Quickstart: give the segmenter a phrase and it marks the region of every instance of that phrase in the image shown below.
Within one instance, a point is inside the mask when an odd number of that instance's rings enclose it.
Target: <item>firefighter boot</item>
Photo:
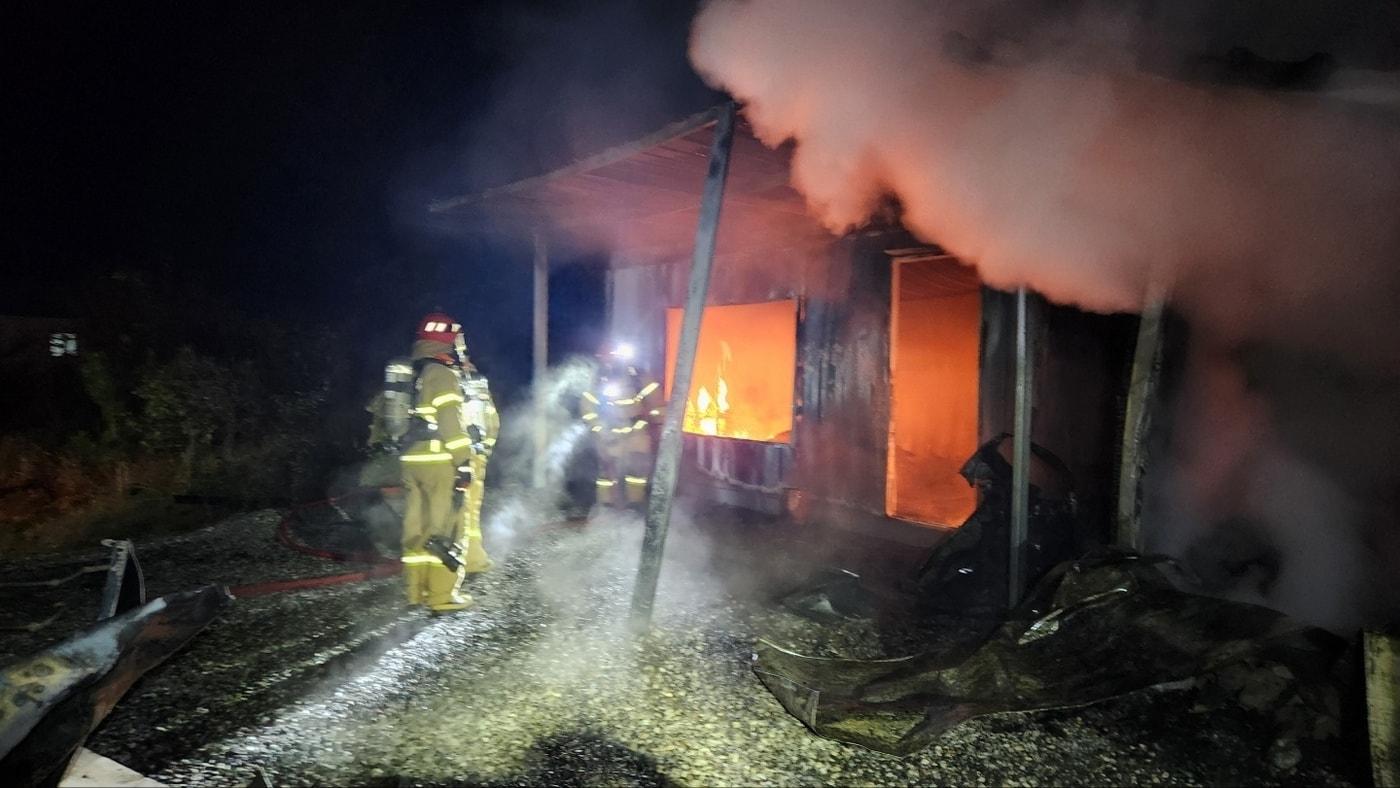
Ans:
[[[646,477],[627,475],[624,480],[625,486],[625,499],[628,509],[644,509],[647,496],[648,479]]]
[[[458,592],[464,576],[464,571],[460,568],[455,571],[440,565],[430,565],[426,568],[428,593],[425,604],[432,611],[436,613],[455,612],[472,606],[473,602],[471,596]]]
[[[599,506],[610,508],[618,505],[618,485],[617,481],[613,479],[600,477],[596,482],[596,501]]]

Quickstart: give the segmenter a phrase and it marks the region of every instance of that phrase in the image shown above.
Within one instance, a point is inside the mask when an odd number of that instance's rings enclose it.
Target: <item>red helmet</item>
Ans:
[[[420,322],[417,332],[417,338],[421,340],[429,340],[449,345],[453,345],[457,337],[461,335],[461,325],[451,316],[438,312],[427,314]]]

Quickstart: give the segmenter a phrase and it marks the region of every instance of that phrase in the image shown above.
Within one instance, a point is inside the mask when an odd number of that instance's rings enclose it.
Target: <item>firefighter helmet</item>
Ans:
[[[418,339],[440,342],[451,345],[457,336],[461,334],[461,325],[451,316],[438,312],[427,314],[419,323],[417,335]]]
[[[617,379],[638,374],[633,362],[636,356],[636,349],[631,343],[624,341],[610,341],[601,348],[597,355],[600,375],[605,378]]]
[[[457,363],[462,364],[468,363],[467,347],[460,323],[450,316],[440,312],[435,312],[427,315],[420,321],[417,333],[418,339],[443,343],[451,347]]]

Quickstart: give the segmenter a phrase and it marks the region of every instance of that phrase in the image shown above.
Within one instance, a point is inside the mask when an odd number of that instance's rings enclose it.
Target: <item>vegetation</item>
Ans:
[[[163,300],[137,277],[108,277],[106,302],[130,305],[125,310],[93,309],[84,324],[84,341],[70,385],[51,384],[36,392],[31,413],[7,414],[10,425],[0,432],[0,550],[9,551],[62,544],[64,531],[74,538],[94,536],[94,522],[131,528],[134,509],[169,519],[171,500],[251,506],[324,494],[337,470],[355,463],[364,432],[363,387],[355,386],[335,332],[327,327],[255,318],[205,303]]]

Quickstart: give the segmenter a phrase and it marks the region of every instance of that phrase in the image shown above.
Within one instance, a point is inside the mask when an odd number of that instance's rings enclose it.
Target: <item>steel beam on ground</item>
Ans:
[[[710,152],[708,169],[702,197],[687,295],[672,377],[672,387],[651,477],[640,562],[631,608],[631,624],[636,631],[649,629],[676,485],[682,446],[682,419],[690,388],[703,311],[706,304],[717,233],[734,134],[736,107],[732,101],[717,109],[716,126]]]

